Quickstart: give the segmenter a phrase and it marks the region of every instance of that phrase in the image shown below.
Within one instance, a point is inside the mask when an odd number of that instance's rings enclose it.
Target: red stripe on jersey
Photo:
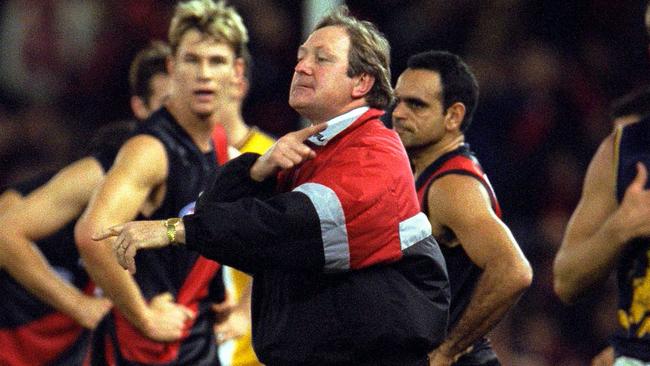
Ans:
[[[227,136],[224,127],[217,123],[214,127],[212,135],[211,135],[219,166],[223,165],[229,160],[228,151],[228,145]]]
[[[0,365],[24,366],[45,365],[57,359],[63,352],[72,347],[84,330],[78,323],[71,318],[61,313],[54,313],[17,328],[0,330]]]
[[[121,313],[114,311],[116,333],[122,356],[127,360],[142,363],[166,363],[175,360],[178,356],[181,343],[189,334],[194,322],[188,320],[185,330],[181,339],[175,342],[163,343],[151,340],[142,335],[136,328],[131,325]],[[185,306],[195,312],[199,311],[199,302],[208,295],[209,285],[220,267],[218,263],[202,257],[198,258],[177,295],[176,302]]]
[[[443,163],[443,165],[430,176],[417,192],[418,199],[424,212],[427,212],[425,198],[429,187],[435,179],[445,174],[462,172],[467,173],[480,181],[486,189],[490,197],[492,207],[496,215],[501,219],[502,212],[494,191],[486,175],[478,164],[470,158],[464,155],[458,155]]]

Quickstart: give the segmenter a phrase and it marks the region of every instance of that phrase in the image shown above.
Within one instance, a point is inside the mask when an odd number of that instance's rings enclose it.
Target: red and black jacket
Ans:
[[[187,246],[219,262],[253,274],[253,346],[261,362],[272,365],[375,364],[378,359],[387,364],[403,365],[426,359],[426,354],[443,340],[447,323],[449,294],[444,262],[427,220],[420,211],[407,156],[396,134],[383,126],[378,117],[383,112],[371,109],[328,140],[324,146],[314,146],[317,157],[262,183],[251,180],[249,170],[259,155],[247,153],[225,165],[213,185],[199,200],[195,213],[184,218]]]

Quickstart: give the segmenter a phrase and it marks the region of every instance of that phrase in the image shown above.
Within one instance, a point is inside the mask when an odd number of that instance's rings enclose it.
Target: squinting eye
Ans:
[[[414,100],[409,100],[411,101],[407,101],[407,103],[411,109],[421,109],[426,107],[426,104],[421,102],[422,101]]]

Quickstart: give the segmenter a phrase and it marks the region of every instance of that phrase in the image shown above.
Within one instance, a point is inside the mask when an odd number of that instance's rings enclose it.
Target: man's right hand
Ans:
[[[627,188],[620,206],[617,213],[620,221],[622,230],[621,232],[622,238],[621,242],[626,242],[635,237],[641,237],[650,236],[650,220],[646,219],[650,216],[650,191],[645,188],[648,177],[647,169],[643,163],[639,162],[636,164],[637,173],[634,179]]]
[[[149,338],[155,341],[162,342],[170,342],[175,341],[181,338],[185,329],[188,321],[194,319],[195,315],[193,311],[182,305],[175,303],[173,297],[170,293],[163,293],[153,298],[150,302],[145,321],[141,329],[142,333]]]
[[[328,126],[325,122],[319,124],[307,127],[301,130],[289,133],[280,138],[272,147],[254,163],[250,170],[250,175],[252,179],[259,182],[263,181],[273,175],[279,170],[286,169],[290,169],[316,156],[315,152],[303,142],[309,137],[322,131]]]

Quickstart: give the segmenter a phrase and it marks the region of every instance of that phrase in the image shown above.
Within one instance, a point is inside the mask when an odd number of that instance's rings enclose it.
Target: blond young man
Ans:
[[[152,115],[121,148],[114,164],[76,227],[78,247],[92,277],[116,306],[106,322],[94,352],[95,359],[119,365],[146,364],[187,365],[214,365],[218,363],[216,343],[212,331],[214,316],[210,308],[212,304],[207,295],[212,284],[222,285],[218,265],[195,254],[176,248],[165,248],[138,257],[138,263],[145,269],[134,276],[121,269],[112,254],[112,247],[123,244],[110,239],[98,244],[90,238],[101,228],[139,218],[153,219],[184,215],[192,211],[195,201],[216,173],[216,158],[211,138],[216,112],[225,100],[222,86],[242,71],[241,53],[248,40],[247,31],[238,12],[222,1],[215,3],[211,0],[191,0],[177,5],[169,30],[169,42],[172,52],[167,61],[167,67],[173,83],[173,91],[162,109]],[[176,224],[170,220],[167,224],[171,229]]]

